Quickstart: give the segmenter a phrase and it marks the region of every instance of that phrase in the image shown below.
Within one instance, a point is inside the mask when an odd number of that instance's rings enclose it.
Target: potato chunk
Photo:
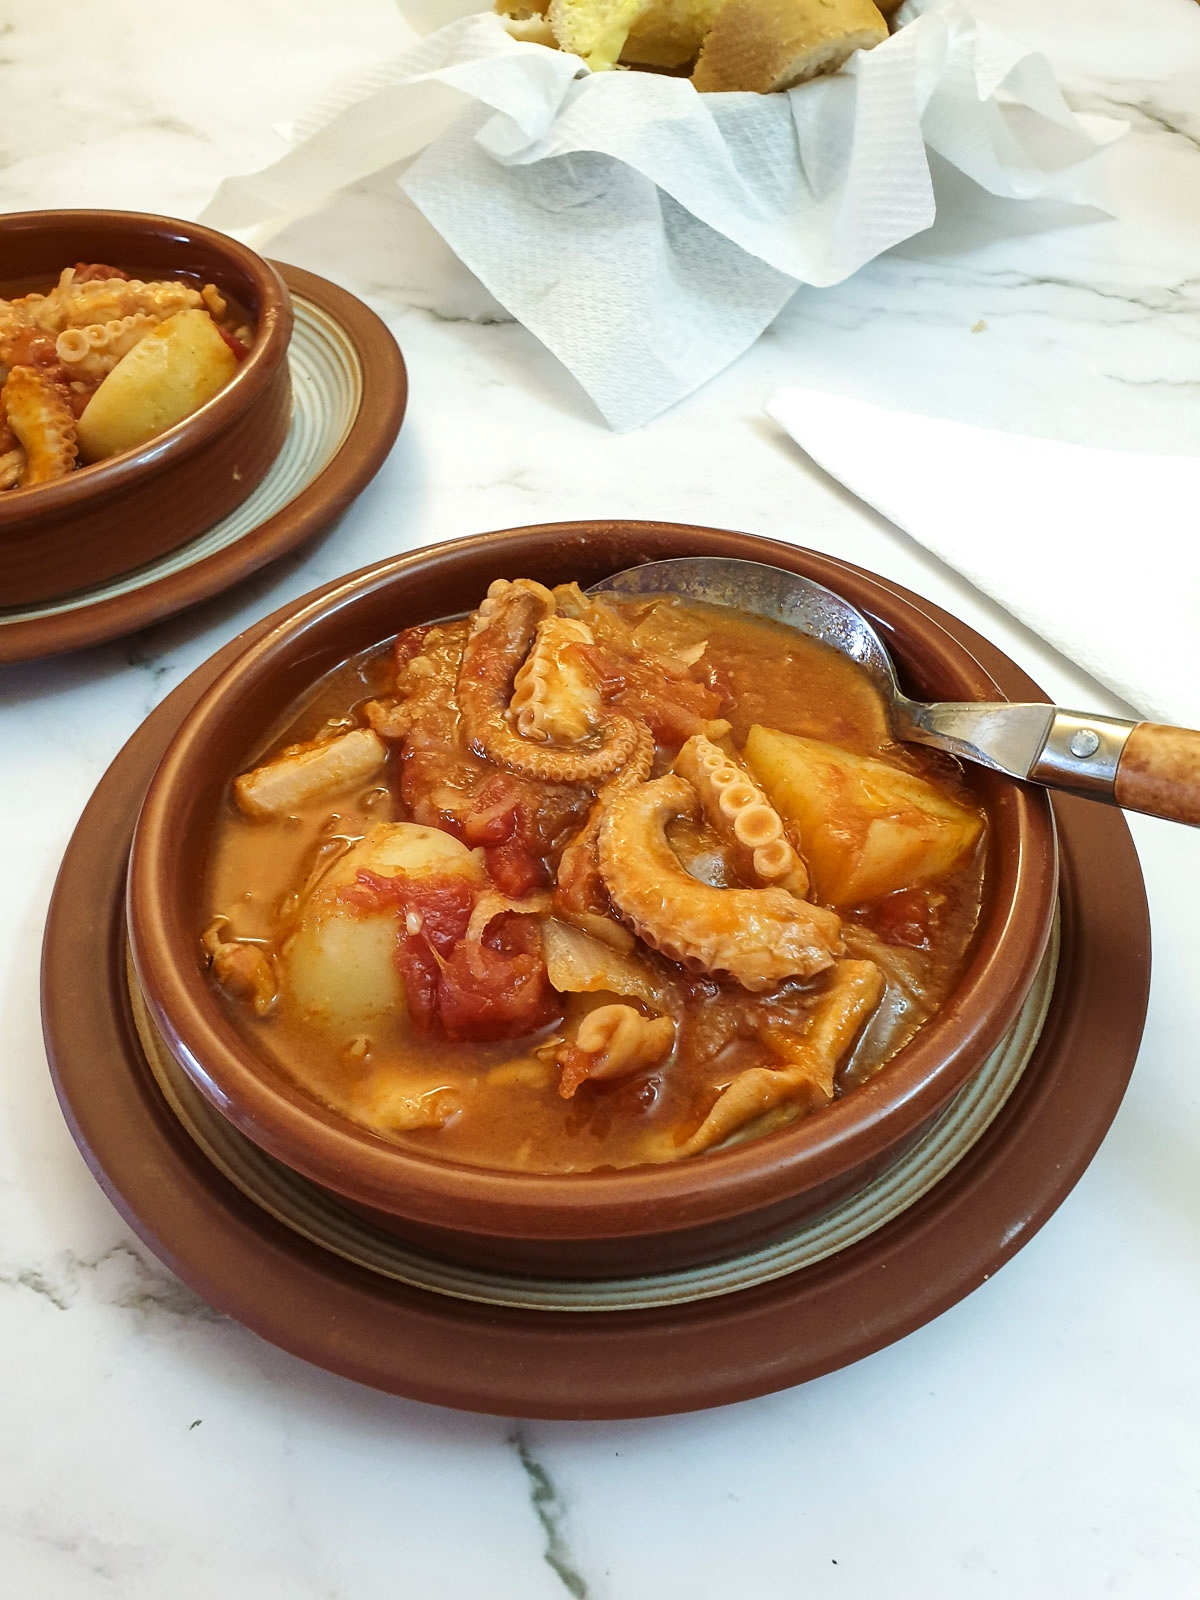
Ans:
[[[402,822],[382,822],[372,826],[354,849],[340,858],[324,880],[314,899],[340,886],[354,883],[360,870],[368,870],[385,877],[401,875],[414,879],[441,874],[460,877],[479,888],[485,884],[486,876],[478,853],[470,850],[451,834],[427,825]]]
[[[756,725],[750,730],[743,757],[779,812],[799,830],[801,851],[810,869],[815,898],[833,907],[850,907],[938,878],[955,866],[971,850],[981,833],[982,819],[921,778],[880,760],[857,755],[833,745]]]
[[[404,990],[395,957],[402,934],[401,913],[396,905],[381,904],[375,909],[348,902],[340,893],[364,870],[384,879],[401,875],[409,879],[460,878],[477,889],[486,881],[478,858],[452,836],[433,828],[407,823],[379,823],[333,866],[317,885],[301,911],[298,927],[281,951],[283,972],[293,1000],[307,1018],[339,1028],[364,1024],[381,1015],[403,1016]]]
[[[144,444],[191,414],[212,397],[237,373],[238,361],[207,312],[191,308],[172,315],[152,329],[117,362],[85,407],[77,426],[80,456],[90,464]]]
[[[329,907],[307,918],[283,950],[284,968],[293,998],[308,1019],[338,1026],[365,1024],[380,1015],[399,1012],[404,1003],[404,989],[394,960],[400,935],[395,912],[358,916]]]

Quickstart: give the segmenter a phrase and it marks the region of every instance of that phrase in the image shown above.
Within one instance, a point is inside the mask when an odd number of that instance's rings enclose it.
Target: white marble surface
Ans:
[[[1086,443],[1194,453],[1200,425],[1200,7],[1186,0],[971,0],[982,14],[1051,54],[1075,106],[1126,115],[1133,129],[1112,159],[1109,220],[992,202],[952,184],[936,227],[831,291],[802,291],[761,343],[707,389],[640,432],[610,435],[557,364],[503,315],[385,183],[368,187],[277,239],[274,252],[359,292],[391,323],[411,368],[410,418],[384,471],[335,530],[239,590],[137,637],[54,661],[0,669],[0,799],[4,821],[0,1110],[0,1594],[51,1600],[251,1597],[257,1600],[372,1600],[382,1596],[706,1600],[760,1596],[1183,1600],[1200,1592],[1200,1292],[1200,1095],[1197,1091],[1200,834],[1134,818],[1157,942],[1150,1017],[1138,1069],[1115,1126],[1088,1173],[1050,1223],[994,1280],[928,1327],[854,1367],[792,1391],[705,1414],[628,1424],[521,1424],[388,1399],[303,1365],[207,1310],[138,1245],[90,1180],[57,1110],[40,1041],[36,976],[42,923],[60,856],[93,784],[142,718],[192,668],[254,617],[332,576],[394,551],[488,528],[583,515],[666,517],[789,536],[872,567],[944,603],[1007,648],[1060,700],[1120,711],[1112,698],[805,462],[760,411],[784,382]],[[194,216],[223,175],[263,164],[282,148],[271,131],[342,74],[403,43],[406,30],[387,0],[213,0],[194,17],[140,0],[109,0],[78,69],[80,9],[65,0],[13,0],[0,10],[0,206],[121,205]],[[1087,529],[1054,529],[1077,544],[1087,560]]]

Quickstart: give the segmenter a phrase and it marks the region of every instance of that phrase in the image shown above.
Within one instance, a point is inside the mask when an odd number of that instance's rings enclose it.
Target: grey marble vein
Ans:
[[[58,1254],[53,1266],[12,1266],[0,1268],[0,1286],[26,1289],[63,1312],[71,1309],[88,1283],[96,1300],[141,1314],[161,1314],[205,1321],[225,1320],[169,1272],[149,1266],[130,1245],[121,1241],[91,1259],[67,1250]]]
[[[69,1568],[101,1580],[104,1593],[121,1594],[124,1584],[151,1565],[153,1558],[150,1550],[131,1541],[119,1541],[73,1527],[59,1525],[44,1514],[33,1511],[11,1530],[17,1537],[66,1559]]]
[[[1187,113],[1166,110],[1147,93],[1142,94],[1116,93],[1098,91],[1084,96],[1074,96],[1076,109],[1112,113],[1134,118],[1134,126],[1146,125],[1178,138],[1195,149],[1200,150],[1200,138],[1184,125]]]
[[[518,1457],[528,1479],[531,1504],[546,1536],[545,1561],[555,1573],[574,1600],[586,1600],[591,1592],[588,1584],[578,1570],[564,1532],[567,1509],[560,1492],[543,1464],[536,1459],[522,1430],[513,1431],[508,1441]]]

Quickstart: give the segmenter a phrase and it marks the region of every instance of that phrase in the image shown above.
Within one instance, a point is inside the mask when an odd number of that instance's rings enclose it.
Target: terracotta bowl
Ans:
[[[272,266],[245,246],[199,225],[163,217],[110,211],[45,211],[0,216],[0,294],[7,296],[51,287],[64,267],[83,261],[113,265],[146,280],[185,274],[215,283],[253,313],[256,331],[252,349],[229,384],[196,412],[145,445],[73,472],[62,480],[0,494],[0,606],[35,604],[98,584],[152,560],[215,524],[246,499],[265,475],[283,445],[291,414],[290,378],[286,354],[293,324],[288,289]]]
[[[354,1125],[315,1102],[248,1047],[211,984],[200,947],[200,889],[215,816],[231,777],[249,765],[269,728],[293,700],[345,657],[420,622],[462,613],[476,605],[496,576],[590,583],[642,560],[706,553],[775,563],[834,587],[874,616],[894,652],[907,687],[921,696],[963,700],[1001,697],[989,676],[914,600],[864,573],[791,546],[703,528],[628,522],[560,524],[502,532],[421,551],[354,574],[247,648],[193,708],[167,750],[148,791],[136,830],[128,881],[128,920],[135,970],[153,1023],[176,1061],[227,1120],[281,1161],[405,1239],[460,1261],[533,1273],[576,1277],[645,1273],[734,1255],[769,1241],[867,1181],[900,1156],[1003,1039],[1022,1006],[1047,945],[1056,896],[1056,848],[1046,794],[983,774],[980,786],[990,822],[983,913],[963,980],[941,1012],[875,1078],[809,1119],[753,1141],[674,1164],[585,1174],[534,1175],[484,1170],[411,1153]]]

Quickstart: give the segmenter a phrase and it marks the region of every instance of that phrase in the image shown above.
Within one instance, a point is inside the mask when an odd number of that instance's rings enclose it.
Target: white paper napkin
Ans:
[[[692,391],[752,344],[800,284],[829,285],[933,222],[935,209],[926,145],[996,195],[1090,198],[1075,171],[1125,125],[1070,112],[1044,59],[976,22],[957,0],[907,0],[899,32],[872,50],[857,53],[841,72],[781,94],[698,94],[688,80],[641,72],[592,73],[573,55],[513,40],[493,13],[461,15],[463,0],[407,0],[416,26],[447,22],[410,50],[347,87],[301,126],[301,143],[271,169],[223,184],[204,219],[235,232],[315,208],[334,190],[416,155],[399,182],[445,240],[502,304],[566,363],[615,429],[640,425]]]
[[[1150,720],[1200,727],[1200,679],[1194,650],[1200,607],[1200,546],[1196,534],[1200,489],[1200,459],[1098,450],[892,411],[826,393],[791,388],[773,397],[766,410],[824,470],[950,565]]]

